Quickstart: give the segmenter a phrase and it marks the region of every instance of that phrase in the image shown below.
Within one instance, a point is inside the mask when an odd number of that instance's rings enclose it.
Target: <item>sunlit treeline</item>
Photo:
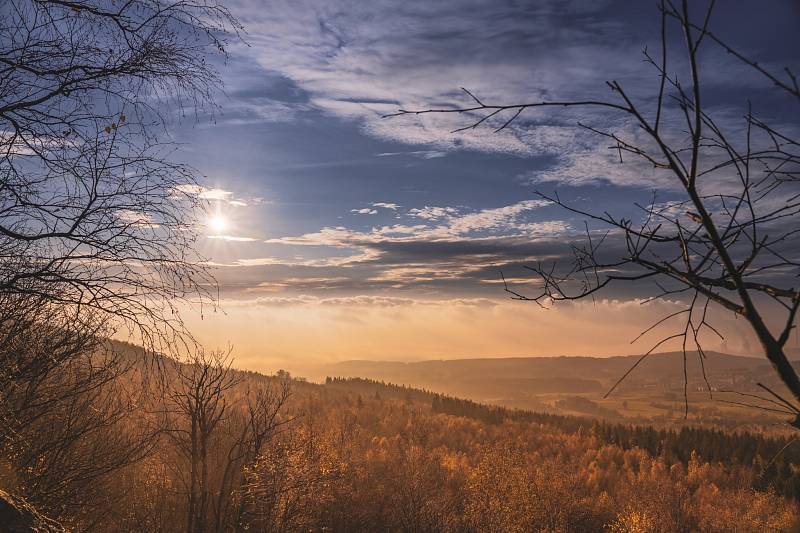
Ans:
[[[687,464],[694,457],[713,463],[721,462],[747,467],[757,474],[753,479],[754,487],[764,490],[768,489],[796,500],[800,499],[800,446],[794,437],[781,431],[758,432],[750,431],[727,431],[711,427],[682,425],[678,428],[670,428],[608,422],[596,419],[521,410],[512,410],[436,393],[363,378],[328,378],[326,383],[364,394],[376,394],[396,398],[430,403],[434,412],[476,419],[488,424],[500,424],[507,420],[546,425],[568,433],[578,433],[595,438],[599,443],[616,445],[626,450],[640,448],[655,456],[661,457],[670,465],[677,463]]]
[[[616,445],[626,450],[640,448],[655,456],[661,457],[670,465],[677,463],[687,464],[695,457],[714,463],[719,462],[748,467],[758,474],[753,478],[754,487],[761,489],[770,489],[793,499],[800,499],[800,447],[795,438],[781,435],[765,435],[750,431],[732,432],[708,427],[684,426],[678,429],[622,424],[572,416],[566,416],[517,410],[512,411],[467,400],[431,393],[433,411],[475,418],[490,424],[498,424],[507,419],[532,422],[556,427],[565,432],[580,432],[585,435],[590,435],[600,443]]]

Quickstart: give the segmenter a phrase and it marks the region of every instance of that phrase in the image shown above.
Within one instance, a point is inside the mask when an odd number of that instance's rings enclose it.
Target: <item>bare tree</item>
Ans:
[[[189,477],[187,485],[187,496],[188,500],[186,526],[187,533],[203,533],[209,529],[210,484],[209,479],[210,474],[209,457],[212,440],[219,425],[229,414],[229,403],[225,394],[240,381],[230,370],[231,361],[230,352],[199,352],[188,365],[177,364],[175,389],[170,393],[170,399],[179,416],[179,426],[170,430],[169,434],[188,461]]]
[[[281,379],[276,383],[270,383],[265,386],[260,386],[254,390],[248,389],[233,418],[234,426],[240,428],[240,432],[230,445],[224,463],[214,511],[215,531],[224,531],[228,525],[237,530],[242,525],[247,503],[244,497],[246,490],[245,467],[255,463],[275,435],[293,421],[294,417],[283,412],[291,396],[291,383],[289,379]]]
[[[198,195],[194,169],[171,160],[175,146],[168,134],[169,115],[213,111],[213,94],[219,84],[212,57],[225,54],[225,43],[241,29],[228,10],[213,1],[101,0],[11,0],[0,3],[0,365],[0,442],[4,459],[18,470],[21,492],[57,514],[67,507],[87,508],[108,475],[141,458],[156,439],[146,420],[139,435],[124,430],[142,421],[131,417],[140,398],[127,389],[130,363],[113,350],[106,339],[124,327],[150,347],[174,353],[191,340],[176,312],[182,301],[212,302],[216,285],[192,248],[197,236]]]
[[[85,313],[78,317],[35,296],[0,294],[0,383],[0,440],[9,438],[45,415],[52,406],[69,397],[79,395],[103,383],[103,378],[97,384],[94,379],[99,373],[68,388],[55,382],[61,370],[78,361],[89,360],[102,344],[102,337],[107,331],[103,322]],[[97,371],[101,366],[108,368],[115,366],[114,360],[107,365],[100,365],[98,360]]]
[[[0,300],[0,367],[0,461],[12,468],[14,473],[6,488],[12,489],[52,517],[82,529],[88,529],[87,524],[99,518],[111,503],[107,488],[112,474],[140,460],[153,450],[159,431],[157,421],[141,416],[137,408],[144,390],[129,371],[133,362],[105,340],[106,324],[91,313],[74,314],[37,296],[1,294]]]
[[[137,0],[119,3],[109,0],[10,0],[0,5],[0,292],[36,295],[61,304],[113,316],[150,343],[164,334],[182,332],[177,306],[181,300],[213,296],[214,282],[192,248],[197,234],[198,197],[194,169],[172,161],[173,144],[165,127],[170,115],[213,110],[213,95],[220,81],[214,69],[211,53],[225,54],[227,39],[241,30],[238,22],[225,7],[213,1],[183,1]]]
[[[614,100],[538,101],[506,105],[487,104],[465,89],[474,106],[435,109],[403,110],[388,116],[451,113],[471,115],[474,120],[456,132],[497,121],[496,132],[508,127],[528,110],[542,108],[593,107],[616,113],[635,127],[637,133],[628,135],[579,123],[583,127],[608,140],[622,164],[626,155],[650,168],[653,175],[667,175],[682,192],[682,199],[659,203],[655,194],[649,204],[636,206],[640,213],[638,220],[580,209],[557,196],[539,193],[541,197],[611,229],[602,233],[587,227],[585,243],[573,246],[574,260],[568,268],[541,264],[527,267],[541,280],[540,291],[524,295],[506,283],[505,288],[514,298],[544,305],[592,297],[607,286],[622,282],[654,281],[658,289],[649,298],[681,298],[686,307],[656,322],[643,335],[679,316],[685,321],[678,332],[664,336],[632,366],[631,371],[648,355],[668,341],[682,342],[685,366],[688,348],[696,347],[701,364],[704,358],[703,335],[720,335],[709,321],[709,311],[720,307],[744,319],[792,398],[787,398],[763,385],[765,408],[793,415],[792,424],[800,429],[800,380],[785,351],[800,308],[798,240],[800,233],[800,143],[791,127],[774,126],[757,117],[748,102],[742,125],[733,126],[716,118],[705,100],[704,71],[698,59],[703,48],[716,47],[753,69],[779,92],[800,100],[797,77],[789,68],[777,74],[737,51],[711,31],[715,1],[710,2],[696,21],[688,1],[663,0],[659,5],[661,20],[661,51],[655,57],[645,48],[644,59],[657,73],[657,92],[642,105],[617,81],[606,82]],[[670,58],[670,41],[679,29],[684,62]],[[613,256],[607,251],[610,242],[622,246],[623,253]]]

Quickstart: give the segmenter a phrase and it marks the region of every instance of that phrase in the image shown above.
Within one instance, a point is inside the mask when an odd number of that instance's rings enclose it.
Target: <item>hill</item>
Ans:
[[[616,389],[609,399],[603,401],[603,396],[639,360],[641,356],[622,356],[603,358],[574,356],[461,359],[407,362],[351,360],[324,367],[326,375],[342,377],[360,377],[424,388],[442,393],[505,406],[561,413],[576,413],[607,418],[623,418],[641,421],[675,420],[684,416],[684,391],[690,402],[691,416],[699,420],[724,424],[772,422],[773,418],[764,419],[762,412],[747,409],[729,402],[738,400],[735,393],[725,392],[749,393],[758,391],[757,383],[763,383],[777,390],[783,390],[765,359],[710,352],[703,358],[696,352],[688,352],[685,360],[682,352],[651,354],[641,362]],[[684,380],[684,361],[687,376]]]

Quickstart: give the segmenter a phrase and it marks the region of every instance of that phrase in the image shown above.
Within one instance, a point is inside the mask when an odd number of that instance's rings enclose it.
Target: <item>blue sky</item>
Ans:
[[[676,198],[675,183],[633,160],[620,165],[607,141],[575,126],[577,121],[635,137],[637,131],[619,117],[592,109],[526,112],[506,130],[494,134],[491,127],[455,134],[449,131],[470,123],[470,116],[381,117],[398,109],[469,104],[463,86],[484,100],[503,103],[593,97],[613,99],[604,81],[618,79],[645,107],[652,102],[658,81],[653,70],[641,61],[643,47],[658,51],[658,15],[654,2],[573,1],[500,2],[496,1],[411,2],[273,1],[233,0],[227,4],[246,27],[245,44],[232,44],[229,61],[220,67],[226,88],[213,122],[184,120],[175,132],[180,157],[200,169],[212,209],[227,221],[224,231],[211,231],[202,251],[216,264],[224,302],[258,302],[264,306],[348,298],[362,306],[366,301],[429,301],[504,300],[498,269],[525,287],[523,263],[559,258],[583,229],[584,220],[536,199],[534,190],[554,191],[579,206],[631,215],[633,201],[648,201],[655,188],[661,202]],[[774,68],[800,67],[800,3],[787,0],[770,2],[720,1],[711,28],[748,55]],[[710,45],[701,56],[706,103],[722,123],[733,125],[743,114],[748,96],[757,111],[791,127],[797,124],[797,105],[787,114],[789,100],[771,91],[756,74]],[[607,294],[610,300],[633,298],[636,294],[627,289]],[[680,40],[674,40],[674,68],[681,69]]]

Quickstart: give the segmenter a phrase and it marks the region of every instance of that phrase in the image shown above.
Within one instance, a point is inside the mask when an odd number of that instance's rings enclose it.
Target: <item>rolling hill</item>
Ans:
[[[603,358],[574,356],[462,359],[407,362],[355,360],[329,365],[323,369],[326,375],[337,377],[359,377],[423,388],[442,393],[505,406],[561,413],[576,413],[608,418],[651,418],[663,415],[673,419],[683,415],[684,383],[695,414],[708,410],[731,410],[755,423],[762,414],[720,400],[732,394],[724,391],[751,392],[759,391],[757,383],[762,383],[776,390],[783,390],[766,359],[710,352],[701,360],[697,352],[688,352],[685,361],[685,380],[683,352],[670,352],[650,355],[644,359],[617,388],[611,398],[600,403],[604,395],[642,356],[623,356]]]

